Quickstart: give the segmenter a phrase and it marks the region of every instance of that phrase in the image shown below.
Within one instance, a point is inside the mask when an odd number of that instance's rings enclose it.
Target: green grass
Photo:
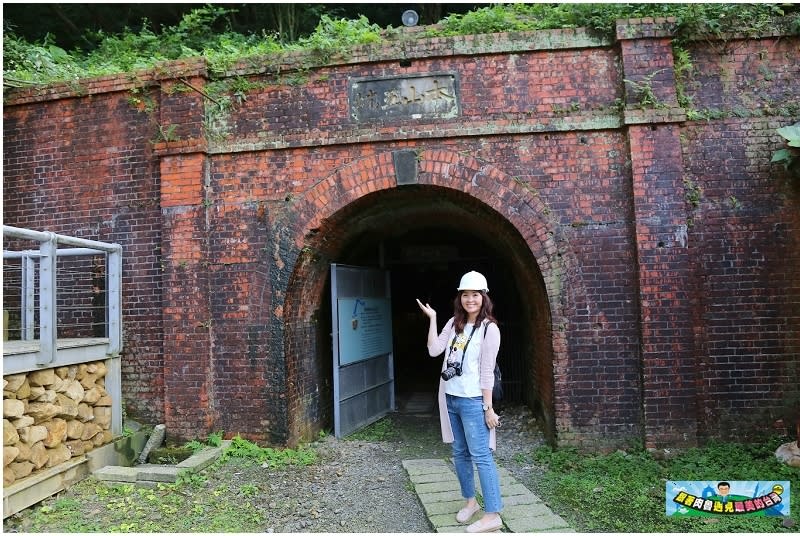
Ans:
[[[668,518],[665,514],[665,488],[667,480],[787,480],[792,482],[791,511],[795,520],[800,516],[800,470],[780,464],[774,457],[775,448],[790,439],[777,437],[759,444],[745,445],[717,442],[681,453],[670,460],[657,460],[641,448],[601,455],[583,454],[574,449],[541,447],[527,453],[518,453],[501,465],[535,465],[543,470],[525,484],[579,532],[663,533],[668,532],[798,532],[798,527],[783,528],[781,518]],[[231,480],[228,476],[256,463],[266,465],[265,477],[272,474],[272,467],[303,466],[316,462],[316,452],[309,446],[292,449],[268,449],[238,437],[233,439],[224,461],[218,461],[202,473],[186,471],[177,484],[162,484],[154,489],[144,489],[129,485],[108,485],[90,478],[77,483],[62,495],[48,499],[4,527],[27,533],[44,532],[86,533],[107,532],[236,532],[241,533],[262,532],[269,522],[270,508],[269,487],[256,480]],[[426,457],[449,456],[450,447],[441,443],[435,420],[403,419],[395,415],[380,420],[348,438],[364,441],[392,441],[401,439],[410,455]]]
[[[17,532],[111,533],[126,532],[149,533],[198,532],[230,533],[262,532],[268,513],[263,503],[264,491],[256,481],[232,485],[224,480],[235,467],[245,467],[260,464],[263,471],[290,466],[306,466],[317,462],[317,453],[312,447],[303,445],[295,449],[262,447],[237,435],[216,462],[205,471],[183,470],[174,484],[160,484],[154,489],[136,487],[132,485],[109,484],[88,478],[73,485],[60,497],[52,497],[25,511],[23,515],[4,521],[4,529],[12,528]],[[215,432],[205,440],[190,441],[188,445],[196,449],[222,445],[223,432]],[[224,478],[218,478],[217,469],[221,469]]]
[[[133,485],[111,485],[91,479],[85,479],[70,487],[67,497],[46,499],[42,506],[31,508],[19,523],[19,531],[28,532],[65,532],[70,533],[117,532],[214,532],[262,532],[266,517],[261,498],[263,492],[257,483],[249,482],[233,487],[215,477],[215,468],[227,464],[251,465],[256,462],[271,469],[288,466],[305,466],[317,462],[317,453],[307,445],[294,449],[277,449],[262,447],[236,435],[230,446],[208,471],[199,472],[188,470],[181,472],[175,484],[159,484],[156,489],[140,488]],[[220,444],[222,435],[218,433],[209,437],[205,445]]]
[[[59,532],[73,533],[112,532],[256,532],[263,529],[264,514],[252,505],[248,497],[236,496],[224,490],[217,494],[213,488],[206,493],[185,494],[185,485],[163,484],[156,489],[144,489],[131,486],[110,486],[87,479],[75,485],[72,494],[92,494],[104,498],[105,507],[88,514],[76,499],[60,499],[36,509],[32,509],[22,528],[25,532],[50,532],[57,526]]]
[[[391,418],[385,417],[366,427],[344,438],[350,440],[373,441],[385,441],[397,438],[398,433]]]
[[[242,458],[255,461],[265,466],[274,467],[289,465],[311,465],[317,461],[317,453],[312,449],[302,445],[296,449],[287,448],[279,449],[268,447],[262,447],[237,435],[231,441],[230,445],[216,463],[222,463],[231,458]]]
[[[625,452],[619,451],[605,455],[588,455],[569,448],[553,450],[548,447],[539,448],[531,454],[532,461],[544,466],[546,471],[536,490],[555,512],[562,516],[578,531],[584,532],[784,532],[797,531],[782,527],[783,518],[678,518],[665,516],[665,488],[667,480],[785,480],[798,482],[800,471],[782,464],[775,459],[774,452],[787,438],[777,438],[757,445],[744,445],[714,442],[702,448],[689,449],[670,460],[657,460],[644,450]],[[799,490],[792,489],[790,511],[796,519],[800,510]]]

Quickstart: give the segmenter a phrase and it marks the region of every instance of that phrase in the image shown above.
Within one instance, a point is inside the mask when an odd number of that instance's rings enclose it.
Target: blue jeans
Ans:
[[[475,496],[473,461],[477,469],[486,512],[501,512],[502,503],[497,470],[489,444],[489,429],[485,423],[481,397],[468,398],[449,395],[445,396],[454,439],[452,446],[454,464],[461,488],[462,496],[467,499]]]

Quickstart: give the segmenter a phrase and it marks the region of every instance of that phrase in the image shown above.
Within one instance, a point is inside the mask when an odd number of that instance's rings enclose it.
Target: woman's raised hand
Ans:
[[[419,299],[416,299],[417,303],[424,314],[430,318],[435,318],[436,316],[436,311],[428,304],[422,304]]]

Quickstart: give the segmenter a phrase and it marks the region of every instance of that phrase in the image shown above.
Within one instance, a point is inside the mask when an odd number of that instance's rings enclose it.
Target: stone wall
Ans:
[[[4,485],[9,485],[38,471],[55,466],[112,441],[111,423],[112,415],[112,399],[105,389],[106,363],[101,361],[66,366],[4,376],[3,384],[4,468]]]

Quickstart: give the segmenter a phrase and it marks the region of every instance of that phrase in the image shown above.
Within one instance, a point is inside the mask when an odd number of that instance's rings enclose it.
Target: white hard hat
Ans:
[[[472,290],[488,292],[488,284],[486,278],[481,274],[475,271],[470,271],[462,276],[458,289],[459,291],[466,290]]]

